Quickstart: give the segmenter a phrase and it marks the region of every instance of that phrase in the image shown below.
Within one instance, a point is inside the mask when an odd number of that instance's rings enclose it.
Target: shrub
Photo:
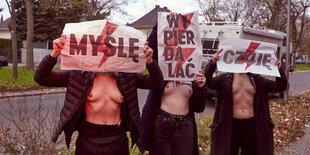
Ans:
[[[211,129],[209,127],[211,124],[213,120],[213,117],[211,116],[207,116],[196,120],[198,135],[198,145],[200,154],[208,154],[210,153],[211,137]]]
[[[51,109],[47,109],[42,106],[43,102],[40,95],[39,103],[27,103],[27,98],[19,98],[17,103],[13,103],[10,99],[7,99],[7,104],[0,105],[0,108],[6,113],[1,113],[1,116],[5,118],[4,121],[7,123],[3,123],[0,127],[0,153],[19,154],[47,154],[56,153],[60,143],[62,143],[64,140],[63,136],[61,136],[56,144],[51,141],[51,137],[56,127],[57,123],[59,119],[59,114],[60,110],[58,100],[55,106]]]

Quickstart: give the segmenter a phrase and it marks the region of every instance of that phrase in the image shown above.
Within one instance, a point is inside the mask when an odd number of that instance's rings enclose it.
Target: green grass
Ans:
[[[0,68],[0,86],[1,90],[14,89],[23,89],[36,88],[40,86],[33,80],[34,76],[35,70],[31,71],[29,71],[24,68],[18,68],[18,79],[16,80],[12,80],[12,69],[10,68]]]
[[[146,67],[144,72],[141,73],[144,74],[149,74],[149,73],[147,69]]]
[[[0,90],[5,90],[20,89],[24,89],[37,88],[41,87],[34,81],[34,78],[35,70],[31,71],[26,70],[24,67],[20,67],[19,69],[18,67],[18,79],[16,80],[12,80],[12,69],[10,68],[0,68]],[[53,70],[57,71],[61,70],[59,68],[54,68]]]
[[[310,65],[301,64],[297,64],[295,68],[296,71],[299,71],[310,70]]]
[[[22,89],[39,88],[40,86],[33,80],[34,76],[35,70],[31,71],[26,70],[24,67],[20,67],[19,69],[18,67],[18,79],[16,80],[12,80],[12,69],[10,68],[0,68],[0,91],[3,90]],[[144,74],[149,74],[148,70],[146,68],[145,71],[141,73]],[[57,68],[52,69],[55,71],[59,71],[61,69]]]

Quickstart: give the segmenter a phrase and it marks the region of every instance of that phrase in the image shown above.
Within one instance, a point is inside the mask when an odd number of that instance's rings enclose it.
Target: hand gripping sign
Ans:
[[[275,53],[277,50],[277,45],[275,44],[268,43],[249,40],[232,38],[220,38],[219,49],[223,49],[219,56],[220,56],[218,63],[217,61],[217,66],[219,71],[237,73],[244,73],[248,72],[267,75],[275,76],[280,77],[279,73],[278,68],[275,64],[277,59]]]
[[[174,80],[193,81],[196,73],[198,72],[201,67],[201,63],[202,49],[199,31],[198,13],[196,12],[182,15],[180,14],[173,16],[168,16],[168,12],[158,12],[158,28],[157,32],[158,44],[158,60],[159,66],[163,74],[164,80]]]
[[[144,57],[143,50],[144,44],[146,39],[141,32],[130,27],[114,24],[105,20],[97,20],[78,23],[69,23],[65,25],[63,32],[67,37],[63,50],[61,52],[61,69],[66,70],[77,70],[101,72],[144,72],[146,60]]]

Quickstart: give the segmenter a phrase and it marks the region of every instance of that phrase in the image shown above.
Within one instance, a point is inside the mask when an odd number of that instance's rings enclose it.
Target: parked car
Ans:
[[[8,66],[8,61],[7,57],[3,56],[0,56],[0,67],[3,66]]]
[[[302,59],[295,59],[295,63],[298,64],[303,64],[304,63]]]

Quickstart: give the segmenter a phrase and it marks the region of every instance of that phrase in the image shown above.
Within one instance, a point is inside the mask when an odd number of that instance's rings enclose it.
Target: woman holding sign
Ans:
[[[280,61],[278,59],[275,65],[278,67],[281,77],[276,77],[275,81],[270,80],[258,74],[248,73],[224,73],[214,77],[213,75],[218,65],[217,64],[221,58],[220,53],[225,50],[221,49],[214,54],[211,61],[205,68],[205,75],[207,79],[207,85],[208,87],[217,91],[218,99],[215,111],[213,122],[210,126],[211,130],[211,155],[239,155],[240,149],[242,155],[274,155],[274,144],[273,131],[274,125],[270,116],[268,93],[275,92],[281,92],[285,90],[287,85],[287,79],[283,68]]]
[[[157,89],[161,88],[163,78],[156,61],[152,60],[153,50],[149,48],[146,42],[144,50],[149,75],[145,75],[136,73],[97,73],[86,71],[60,71],[56,72],[52,70],[65,43],[66,36],[63,35],[61,38],[54,40],[54,50],[42,60],[35,74],[34,80],[42,86],[55,87],[66,87],[67,89],[64,105],[60,114],[60,120],[52,138],[53,142],[56,142],[58,137],[63,130],[65,134],[67,147],[69,148],[72,134],[77,129],[79,133],[76,143],[76,154],[106,154],[129,155],[126,131],[129,129],[133,144],[136,143],[137,139],[141,134],[141,126],[137,95],[137,88],[148,89]]]
[[[143,128],[142,143],[140,147],[143,151],[148,149],[151,155],[176,155],[185,154],[183,155],[199,154],[197,138],[197,130],[195,120],[194,112],[201,112],[204,110],[206,101],[205,90],[205,79],[203,71],[200,71],[196,76],[194,81],[165,81],[165,83],[160,90],[151,90],[146,103],[143,109],[142,116],[142,124]],[[148,39],[150,47],[155,51],[154,59],[157,59],[157,26],[155,26]]]

